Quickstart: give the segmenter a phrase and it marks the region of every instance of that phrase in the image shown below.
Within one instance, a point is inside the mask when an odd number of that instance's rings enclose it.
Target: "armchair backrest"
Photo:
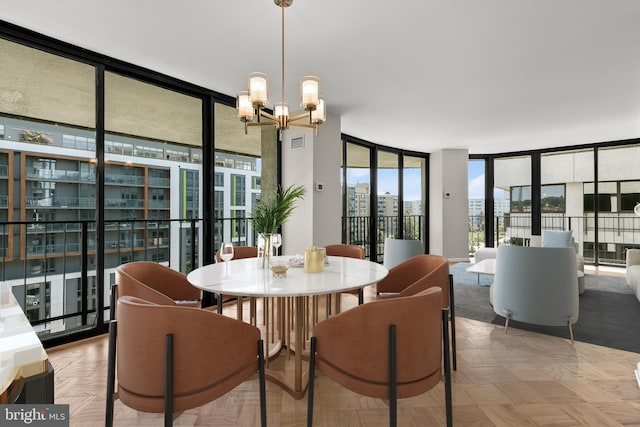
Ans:
[[[158,305],[132,296],[123,296],[118,299],[117,367],[118,390],[120,399],[128,406],[141,411],[164,412],[165,340],[167,334],[173,334],[174,410],[180,411],[198,406],[215,399],[229,391],[258,371],[258,344],[261,334],[255,326],[205,310],[187,307]]]
[[[313,334],[316,340],[316,364],[326,375],[350,390],[370,397],[388,398],[389,390],[389,325],[395,325],[397,332],[397,384],[398,398],[414,396],[427,391],[440,381],[442,357],[442,323],[441,298],[442,292],[440,288],[432,288],[413,296],[380,300],[361,305],[329,318],[314,327]]]
[[[155,303],[166,305],[175,305],[177,301],[193,301],[196,306],[201,296],[201,291],[190,284],[185,275],[166,266],[153,262],[139,261],[120,265],[116,269],[116,280],[118,296],[130,295]]]
[[[442,289],[442,298],[443,308],[449,307],[449,289],[450,285],[449,270],[449,262],[447,258],[442,256],[426,254],[419,256],[427,266],[429,272],[424,276],[414,282],[401,291],[399,296],[409,296],[414,295],[432,287],[438,287]]]
[[[557,326],[566,326],[569,319],[573,323],[578,320],[579,310],[577,268],[575,250],[570,247],[536,247],[500,246],[497,253],[495,277],[492,287],[494,312],[502,317],[508,314],[513,320],[542,325]]]
[[[442,299],[444,308],[449,306],[449,264],[447,258],[438,255],[426,254],[421,254],[413,257],[391,268],[388,275],[376,285],[376,289],[379,296],[383,297],[385,293],[392,294],[399,294],[403,296],[413,295],[429,287],[436,286],[440,287],[443,291]]]
[[[348,244],[335,244],[331,245],[325,245],[326,256],[338,256],[354,258],[360,259],[364,259],[365,254],[363,249],[359,246]]]
[[[233,259],[253,258],[258,256],[258,248],[253,246],[234,246],[234,255]],[[218,250],[215,255],[216,263],[224,262],[220,256],[220,251]]]

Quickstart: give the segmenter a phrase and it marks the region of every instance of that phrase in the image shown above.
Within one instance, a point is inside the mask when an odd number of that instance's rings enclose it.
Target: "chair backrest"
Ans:
[[[194,301],[194,305],[198,305],[201,295],[201,291],[190,284],[185,275],[166,266],[154,262],[138,261],[120,265],[116,269],[116,280],[118,296],[131,295],[158,304],[173,304],[177,301]]]
[[[413,257],[391,268],[388,275],[376,285],[376,290],[379,298],[385,298],[385,294],[392,296],[403,296],[415,294],[429,287],[436,286],[440,287],[443,291],[443,307],[448,307],[449,303],[449,270],[448,259],[442,256],[427,254],[422,254]]]
[[[233,259],[240,259],[258,257],[258,248],[253,246],[234,246],[234,255]],[[220,256],[219,249],[215,256],[216,262],[224,262]]]
[[[577,266],[574,248],[500,246],[497,253],[495,277],[492,287],[494,312],[501,316],[509,315],[512,320],[541,325],[558,326],[566,326],[569,319],[574,324],[578,319],[579,310]]]
[[[118,328],[116,349],[118,390],[121,401],[126,405],[137,410],[148,412],[164,412],[165,368],[165,336],[173,333],[174,411],[180,411],[199,406],[223,395],[258,371],[258,343],[261,335],[257,328],[246,323],[205,310],[187,307],[157,305],[135,297],[126,296],[118,298]]]
[[[417,240],[396,239],[386,238],[384,243],[383,264],[386,268],[391,268],[416,255],[423,254],[425,252],[421,241]]]
[[[413,296],[381,300],[361,305],[329,318],[314,327],[313,334],[316,340],[316,366],[325,374],[350,390],[370,397],[381,398],[389,398],[389,325],[395,325],[397,332],[397,384],[398,398],[414,396],[429,390],[441,380],[442,346],[442,333],[441,288],[432,288]]]
[[[442,256],[436,255],[427,254],[417,256],[428,271],[426,275],[418,279],[400,292],[400,297],[414,295],[432,287],[438,287],[442,289],[442,298],[443,308],[449,307],[449,290],[450,286],[449,267],[449,262],[447,258]]]
[[[326,245],[325,248],[327,256],[338,256],[354,258],[360,259],[364,259],[365,254],[363,248],[355,245],[347,244],[335,244],[331,245]]]

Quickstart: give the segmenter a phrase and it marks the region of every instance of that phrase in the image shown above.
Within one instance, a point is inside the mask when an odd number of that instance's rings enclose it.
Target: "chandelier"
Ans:
[[[249,126],[275,125],[279,129],[286,129],[290,126],[295,126],[313,128],[317,136],[319,125],[326,120],[325,102],[319,94],[319,79],[314,76],[306,76],[302,78],[300,86],[301,108],[307,112],[291,117],[289,115],[288,105],[284,102],[284,89],[285,85],[284,76],[284,10],[293,3],[293,0],[274,0],[275,4],[281,8],[282,23],[281,30],[281,56],[282,84],[281,102],[274,105],[273,115],[263,109],[268,106],[267,89],[267,76],[262,73],[251,73],[248,77],[248,91],[239,92],[236,100],[237,116],[245,125],[245,135]]]

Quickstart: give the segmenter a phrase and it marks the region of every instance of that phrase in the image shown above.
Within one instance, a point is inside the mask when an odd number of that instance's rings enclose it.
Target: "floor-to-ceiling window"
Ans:
[[[502,243],[522,244],[523,240],[530,236],[531,224],[531,157],[527,155],[508,157],[496,158],[494,164],[494,228],[495,242]]]
[[[578,252],[582,255],[584,244],[590,239],[586,228],[591,220],[587,218],[594,213],[588,213],[584,210],[585,188],[593,187],[594,173],[594,149],[580,149],[543,153],[541,157],[540,166],[541,185],[540,198],[541,230],[572,230],[574,238],[578,244]]]
[[[237,119],[235,108],[216,102],[214,111],[215,123],[215,188],[214,249],[218,249],[224,240],[240,246],[255,245],[255,236],[249,220],[254,205],[260,198],[263,191],[268,192],[273,191],[277,184],[277,151],[275,127],[269,126],[257,128],[250,128],[246,134],[242,123]]]
[[[78,337],[103,332],[109,319],[110,287],[116,281],[112,270],[119,264],[143,259],[160,262],[186,273],[204,262],[211,262],[216,239],[215,220],[234,217],[231,227],[239,245],[251,232],[245,220],[262,191],[275,189],[278,175],[278,157],[275,127],[252,129],[247,136],[236,117],[231,98],[164,75],[15,28],[0,28],[0,126],[0,281],[10,283],[46,344],[54,345]],[[232,212],[230,186],[234,185]]]
[[[426,190],[428,186],[427,156],[400,150],[392,150],[344,136],[341,180],[343,193],[343,242],[359,245],[364,248],[366,257],[381,262],[383,258],[385,237],[425,240],[426,232]]]
[[[96,103],[96,68],[92,65],[50,53],[0,38],[0,130],[0,280],[10,287],[40,336],[45,338],[92,327],[96,313],[96,274],[88,275],[86,270],[95,269],[95,251],[89,258],[83,279],[82,252],[95,250],[95,230],[83,225],[82,220],[93,218],[95,211]]]
[[[479,160],[469,160],[468,165],[468,192],[469,214],[469,253],[472,254],[480,248],[485,246],[485,234],[486,226],[485,213],[486,209],[485,204],[485,159]]]
[[[634,162],[640,155],[640,144],[633,140],[534,151],[524,154],[512,156],[493,155],[475,156],[470,161],[470,199],[469,203],[470,219],[470,233],[473,233],[473,213],[480,204],[471,196],[473,163],[482,157],[488,170],[493,171],[486,178],[495,181],[494,193],[485,197],[493,197],[495,216],[491,219],[484,214],[488,225],[494,226],[496,242],[491,240],[489,235],[485,235],[485,242],[494,245],[501,243],[528,244],[529,235],[552,229],[572,230],[580,254],[590,263],[624,265],[626,248],[640,248],[640,217],[634,214],[634,207],[640,203],[640,177]]]
[[[597,152],[598,163],[597,174],[597,187],[586,185],[585,194],[585,210],[589,207],[588,239],[585,239],[585,259],[595,259],[602,263],[619,263],[625,259],[625,252],[627,248],[640,248],[640,217],[636,216],[633,211],[636,204],[640,203],[640,170],[637,165],[640,158],[640,144],[599,148]],[[592,213],[597,210],[597,216]]]
[[[159,262],[185,272],[192,271],[199,263],[201,225],[197,220],[202,209],[199,195],[202,184],[202,99],[109,71],[105,75],[105,98],[104,102],[105,140],[104,218],[105,222],[104,248],[105,292],[115,283],[114,268],[123,263],[144,260]]]
[[[403,176],[402,180],[403,188],[402,198],[403,204],[402,208],[403,228],[402,239],[423,240],[424,236],[426,212],[426,205],[424,197],[427,185],[426,164],[426,158],[408,155],[404,155],[403,160]]]
[[[399,221],[402,210],[399,206],[399,157],[397,153],[379,150],[377,152],[377,169],[376,214],[377,259],[380,263],[383,259],[385,238],[396,238],[399,234]]]
[[[344,238],[347,243],[362,246],[365,250],[365,255],[369,258],[370,246],[371,218],[371,175],[370,148],[352,143],[346,143],[346,159],[343,159],[343,170],[346,174],[346,184],[343,180],[343,193],[346,197],[346,216],[343,220]]]

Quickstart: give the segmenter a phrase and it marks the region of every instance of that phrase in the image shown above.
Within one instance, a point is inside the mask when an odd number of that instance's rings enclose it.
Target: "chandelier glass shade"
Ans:
[[[249,126],[275,125],[279,129],[286,129],[290,126],[296,126],[312,128],[318,133],[318,128],[326,119],[326,112],[324,100],[319,94],[320,80],[315,76],[306,76],[301,79],[300,86],[300,108],[306,112],[292,117],[289,114],[289,109],[284,99],[284,9],[292,4],[294,0],[274,0],[275,4],[281,8],[282,22],[281,32],[282,40],[282,62],[281,66],[282,74],[282,86],[281,101],[273,105],[273,115],[264,109],[269,107],[268,94],[268,81],[265,74],[257,72],[248,75],[248,90],[237,93],[236,104],[237,116],[245,125],[245,135]]]

